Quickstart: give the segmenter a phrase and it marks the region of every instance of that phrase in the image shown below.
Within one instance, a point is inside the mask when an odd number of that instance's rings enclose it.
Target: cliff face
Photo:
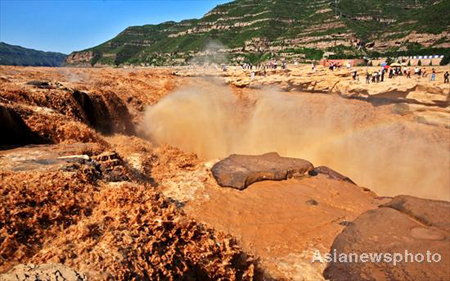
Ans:
[[[394,2],[385,0],[342,0],[338,2],[331,0],[314,1],[310,0],[295,1],[289,0],[237,0],[232,2],[218,6],[201,18],[177,22],[168,22],[160,24],[129,27],[114,38],[96,47],[72,54],[66,63],[75,64],[88,61],[92,64],[108,64],[112,65],[129,64],[160,65],[180,64],[188,62],[193,58],[203,57],[209,53],[203,51],[211,48],[211,41],[220,42],[221,46],[214,45],[215,51],[224,54],[224,58],[239,61],[255,61],[267,59],[273,53],[292,59],[296,58],[319,59],[325,51],[331,51],[340,55],[355,56],[367,54],[374,51],[378,52],[419,50],[425,48],[448,48],[450,44],[449,34],[450,30],[450,20],[442,15],[450,13],[450,2],[435,0],[403,0]]]
[[[80,65],[90,66],[92,61],[94,57],[94,55],[92,51],[88,51],[84,52],[75,52],[68,55],[66,59],[66,63],[72,65]]]

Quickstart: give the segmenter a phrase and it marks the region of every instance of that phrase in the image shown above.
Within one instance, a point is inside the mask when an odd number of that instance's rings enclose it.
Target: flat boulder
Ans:
[[[324,277],[332,281],[373,280],[448,280],[450,273],[450,202],[424,199],[402,195],[394,198],[389,202],[374,210],[370,210],[364,213],[351,223],[335,238],[330,251],[331,257],[337,257],[329,262],[324,272]],[[369,255],[368,261],[364,256]]]
[[[239,155],[233,154],[215,164],[212,168],[212,173],[218,184],[223,187],[230,187],[242,190],[246,188],[250,185],[256,182],[266,180],[274,180],[276,181],[285,180],[296,175],[302,175],[311,171],[314,169],[313,165],[308,161],[301,159],[282,157],[273,152],[260,155]]]

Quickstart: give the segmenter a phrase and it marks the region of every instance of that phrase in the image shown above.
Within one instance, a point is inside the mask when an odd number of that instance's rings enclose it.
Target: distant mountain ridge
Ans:
[[[179,22],[167,22],[156,25],[133,26],[129,27],[112,39],[96,47],[70,54],[67,59],[67,64],[106,65],[138,64],[143,65],[160,65],[183,64],[206,54],[205,49],[211,41],[220,42],[224,47],[216,47],[216,51],[224,54],[230,61],[263,61],[274,55],[296,60],[321,58],[324,52],[332,52],[342,57],[360,57],[364,55],[391,52],[419,53],[428,50],[435,50],[440,53],[449,51],[450,45],[450,0],[310,0],[237,0],[216,7],[200,19],[192,19]]]
[[[53,67],[62,65],[66,59],[67,55],[61,53],[53,52],[47,52],[30,49],[19,46],[7,44],[3,42],[0,42],[0,65],[6,65],[29,66],[51,66]]]

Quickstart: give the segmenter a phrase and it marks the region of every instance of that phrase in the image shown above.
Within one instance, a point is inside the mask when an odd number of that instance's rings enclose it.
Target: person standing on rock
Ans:
[[[444,74],[444,83],[448,84],[449,82],[449,73],[447,70]]]
[[[411,70],[407,67],[406,66],[405,73],[406,71],[406,76],[407,78],[411,78],[410,74],[411,76]]]
[[[434,68],[432,68],[432,70],[431,81],[435,81],[436,79],[436,73]]]

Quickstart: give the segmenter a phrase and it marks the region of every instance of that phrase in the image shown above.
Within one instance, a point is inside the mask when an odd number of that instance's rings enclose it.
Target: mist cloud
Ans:
[[[401,194],[408,194],[423,197],[450,200],[450,149],[448,141],[448,131],[443,133],[430,126],[402,120],[380,114],[380,110],[365,102],[345,100],[335,96],[306,94],[297,95],[269,90],[252,93],[252,102],[242,103],[228,88],[210,83],[205,87],[189,88],[172,93],[156,104],[147,108],[141,130],[147,138],[157,143],[167,143],[189,152],[193,152],[206,159],[223,158],[233,153],[246,154],[259,154],[275,151],[284,156],[297,157],[309,160],[316,166],[326,165],[350,177],[360,185],[369,187],[380,195],[391,196]]]

